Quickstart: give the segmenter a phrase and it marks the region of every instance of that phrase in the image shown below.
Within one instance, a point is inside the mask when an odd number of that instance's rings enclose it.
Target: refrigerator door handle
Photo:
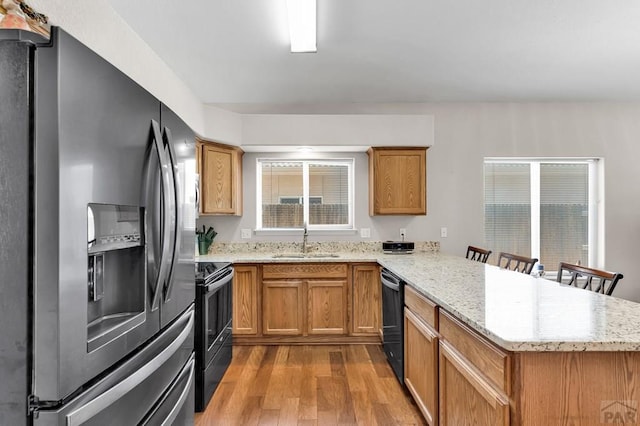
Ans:
[[[180,350],[183,344],[191,334],[194,321],[194,315],[191,311],[187,324],[176,338],[163,350],[146,364],[126,378],[95,398],[70,413],[66,417],[66,426],[72,426],[81,425],[117,401],[145,380],[166,363],[176,352]]]
[[[159,303],[162,283],[164,282],[167,274],[168,261],[167,256],[169,252],[170,238],[170,222],[171,218],[169,214],[171,210],[170,199],[167,189],[171,186],[171,171],[166,156],[165,152],[161,144],[162,138],[159,125],[155,120],[151,120],[153,135],[153,143],[159,159],[161,177],[162,181],[161,187],[162,189],[162,226],[161,233],[162,237],[161,252],[159,266],[155,284],[153,288],[152,303],[152,310],[157,310]]]
[[[200,175],[196,173],[195,178],[195,212],[196,218],[199,218],[200,210]]]
[[[174,239],[172,243],[172,249],[170,253],[171,259],[171,265],[166,282],[164,292],[164,300],[167,301],[170,299],[173,287],[173,278],[176,267],[179,260],[179,253],[183,218],[182,213],[182,207],[179,168],[178,170],[177,159],[173,145],[173,139],[169,128],[164,127],[163,132],[163,142],[166,146],[168,150],[168,158],[172,171],[171,175],[173,179],[173,191],[172,198],[173,204],[172,209],[175,213],[175,229],[173,233]]]

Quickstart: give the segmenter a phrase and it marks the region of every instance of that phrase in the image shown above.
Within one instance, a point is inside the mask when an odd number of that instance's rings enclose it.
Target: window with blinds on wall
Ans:
[[[306,222],[311,229],[352,229],[353,203],[353,160],[316,160],[294,161],[258,160],[258,173],[260,193],[258,203],[260,208],[258,229],[276,229],[301,228]]]
[[[553,271],[561,261],[597,267],[597,230],[600,225],[596,206],[599,195],[596,176],[598,159],[560,160],[486,159],[484,168],[485,244],[495,252],[503,251],[538,258],[548,271]]]

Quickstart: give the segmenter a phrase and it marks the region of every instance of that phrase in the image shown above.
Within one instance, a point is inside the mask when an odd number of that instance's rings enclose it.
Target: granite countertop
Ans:
[[[457,257],[437,253],[421,252],[408,255],[391,255],[376,251],[356,253],[350,252],[338,253],[338,258],[273,258],[273,253],[240,253],[212,254],[198,257],[199,261],[229,261],[239,263],[313,262],[377,262],[403,278],[411,286],[497,345],[510,351],[640,351],[640,304],[634,302],[562,285],[550,279],[538,278]]]

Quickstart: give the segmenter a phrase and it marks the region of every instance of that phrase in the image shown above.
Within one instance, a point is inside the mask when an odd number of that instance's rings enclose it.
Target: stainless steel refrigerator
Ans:
[[[50,40],[20,30],[0,30],[0,425],[82,425],[192,424],[194,408],[193,367],[195,184],[194,134],[182,120],[139,85],[63,30],[53,27]]]

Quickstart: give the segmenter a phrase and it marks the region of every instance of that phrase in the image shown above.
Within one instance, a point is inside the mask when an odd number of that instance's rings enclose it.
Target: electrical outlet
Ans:
[[[448,234],[448,232],[447,227],[441,227],[441,238],[447,238]]]
[[[363,238],[369,238],[371,237],[370,228],[361,228],[360,231],[360,237]]]
[[[250,229],[241,229],[241,238],[244,239],[250,239],[252,235],[252,230]]]
[[[404,240],[406,236],[406,228],[400,228],[400,234],[401,240],[405,241]]]

